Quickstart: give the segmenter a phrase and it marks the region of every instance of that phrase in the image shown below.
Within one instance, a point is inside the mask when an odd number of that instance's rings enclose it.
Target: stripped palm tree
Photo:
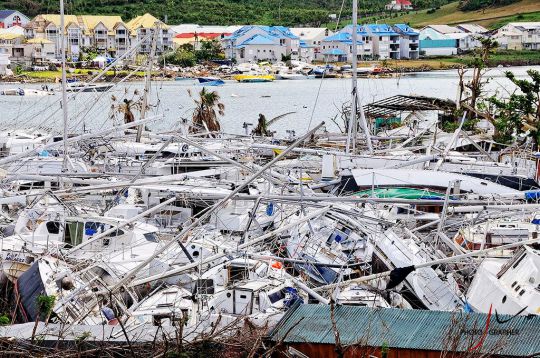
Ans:
[[[192,123],[189,128],[189,132],[191,133],[210,132],[215,133],[220,131],[221,127],[217,116],[224,116],[225,105],[220,100],[219,94],[215,91],[208,91],[204,87],[199,93],[199,98],[193,100],[195,101],[196,107],[193,114]],[[193,98],[191,93],[188,89],[189,96]]]
[[[270,126],[285,117],[296,112],[288,112],[273,118],[270,120],[266,120],[266,118],[263,114],[259,114],[258,122],[256,127],[252,130],[252,135],[259,136],[272,136],[272,132],[269,129]]]

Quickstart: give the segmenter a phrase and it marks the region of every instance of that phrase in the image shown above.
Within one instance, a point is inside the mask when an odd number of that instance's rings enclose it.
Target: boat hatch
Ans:
[[[150,233],[147,233],[143,234],[143,235],[147,241],[154,242],[156,243],[160,241],[159,240],[156,233],[154,232]]]

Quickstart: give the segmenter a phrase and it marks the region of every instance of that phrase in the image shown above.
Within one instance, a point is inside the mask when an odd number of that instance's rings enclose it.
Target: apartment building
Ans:
[[[419,59],[419,32],[415,30],[409,26],[405,24],[397,24],[393,26],[394,31],[399,34],[400,46],[399,45],[401,59]]]
[[[159,27],[159,32],[157,40],[156,54],[160,54],[167,51],[173,47],[173,32],[168,25],[148,13],[130,20],[126,25],[135,37],[135,42],[141,43],[139,53],[144,54],[149,54],[151,50],[153,36],[151,35],[156,27]]]

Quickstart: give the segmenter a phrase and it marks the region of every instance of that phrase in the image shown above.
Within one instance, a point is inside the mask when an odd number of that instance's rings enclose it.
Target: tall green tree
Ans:
[[[540,72],[536,70],[528,70],[527,73],[530,79],[520,79],[516,78],[515,74],[509,71],[505,73],[506,77],[518,88],[506,99],[501,99],[496,96],[492,96],[489,100],[494,106],[495,110],[493,114],[494,119],[493,123],[496,128],[496,133],[499,140],[506,142],[512,141],[513,134],[521,134],[526,133],[532,140],[536,149],[539,149],[540,139]]]

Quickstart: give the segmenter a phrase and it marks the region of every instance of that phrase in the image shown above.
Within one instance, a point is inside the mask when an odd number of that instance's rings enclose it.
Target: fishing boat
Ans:
[[[220,86],[225,84],[225,83],[222,79],[215,77],[198,77],[197,79],[199,83],[200,84],[204,86]]]
[[[36,89],[26,89],[18,88],[16,89],[9,89],[0,91],[0,95],[9,96],[41,96],[54,95],[54,92],[47,91]]]
[[[271,82],[275,80],[275,76],[274,75],[264,74],[239,74],[234,76],[233,75],[233,79],[239,82],[253,83],[264,82]]]

